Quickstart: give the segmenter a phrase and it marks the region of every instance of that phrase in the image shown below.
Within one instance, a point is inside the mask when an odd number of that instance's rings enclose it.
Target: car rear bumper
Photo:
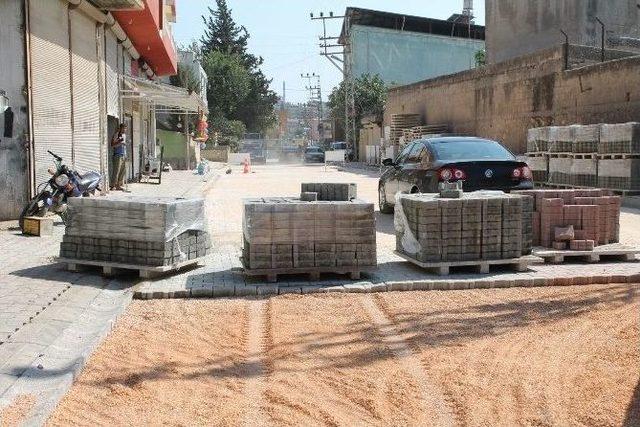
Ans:
[[[502,186],[489,187],[481,186],[471,186],[465,185],[468,183],[463,183],[463,189],[465,192],[480,191],[484,190],[487,191],[500,191],[507,192],[521,190],[530,190],[534,188],[534,185],[532,181],[523,181],[516,185]]]

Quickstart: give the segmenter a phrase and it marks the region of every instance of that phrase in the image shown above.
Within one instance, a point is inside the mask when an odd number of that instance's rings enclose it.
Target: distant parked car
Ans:
[[[413,193],[435,193],[439,191],[439,183],[447,181],[463,181],[463,191],[490,190],[508,191],[529,189],[533,188],[532,173],[525,162],[518,161],[512,153],[496,141],[472,137],[439,137],[419,140],[407,145],[396,158],[383,160],[383,165],[388,167],[379,180],[379,199],[380,211],[384,213],[393,213],[396,192]]]
[[[325,160],[325,155],[323,150],[319,147],[314,146],[310,146],[305,149],[304,156],[304,163],[323,163]]]

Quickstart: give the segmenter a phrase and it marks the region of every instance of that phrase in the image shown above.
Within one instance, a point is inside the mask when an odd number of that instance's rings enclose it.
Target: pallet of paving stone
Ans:
[[[442,276],[446,276],[452,274],[452,269],[472,269],[479,274],[489,274],[492,267],[507,268],[517,272],[522,272],[527,271],[532,264],[542,263],[542,259],[535,256],[526,256],[508,259],[485,260],[444,262],[421,262],[399,251],[394,251],[394,253],[405,260],[414,264],[431,273]]]
[[[304,193],[310,192],[317,193],[317,201],[349,201],[357,198],[357,184],[353,183],[301,183],[301,192]]]
[[[150,279],[177,272],[186,268],[202,265],[203,259],[201,258],[187,260],[170,265],[156,266],[145,266],[122,263],[108,262],[85,260],[62,258],[58,258],[57,261],[66,265],[68,271],[78,272],[85,268],[93,268],[97,267],[101,269],[103,275],[109,277],[134,271],[137,272],[139,277],[143,279]]]
[[[533,255],[544,260],[545,263],[558,264],[570,261],[595,263],[609,261],[621,261],[630,262],[637,261],[637,255],[640,254],[640,248],[615,243],[607,245],[596,246],[593,251],[557,250],[542,247],[534,248]]]
[[[244,273],[246,276],[257,277],[266,277],[267,281],[271,283],[274,283],[278,281],[279,276],[302,275],[308,275],[310,281],[318,281],[322,274],[330,274],[349,275],[350,280],[360,280],[362,273],[375,269],[375,267],[364,268],[345,267],[324,267],[302,268],[251,269],[244,266]]]

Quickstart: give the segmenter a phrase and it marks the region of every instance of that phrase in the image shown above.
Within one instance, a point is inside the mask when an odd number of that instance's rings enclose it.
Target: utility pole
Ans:
[[[357,140],[356,129],[357,125],[355,122],[356,117],[355,110],[355,88],[352,70],[352,57],[350,35],[350,17],[346,15],[342,16],[335,16],[331,11],[327,17],[322,11],[317,17],[310,13],[311,20],[321,20],[323,25],[323,35],[319,37],[321,50],[320,55],[326,57],[343,75],[345,94],[345,118],[344,122],[345,138],[345,142],[355,150],[357,150],[356,144]],[[338,36],[329,36],[327,32],[327,20],[344,19],[343,30],[342,37]]]
[[[316,118],[319,125],[323,119],[323,106],[321,86],[321,81],[320,76],[315,73],[310,74],[308,73],[306,74],[301,74],[301,78],[307,80],[307,84],[305,87],[309,92],[309,100],[308,104],[311,106],[315,106]]]

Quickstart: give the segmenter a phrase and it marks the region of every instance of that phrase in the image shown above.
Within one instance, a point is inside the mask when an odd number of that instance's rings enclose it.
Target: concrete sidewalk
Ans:
[[[132,298],[137,278],[124,276],[114,280],[109,280],[94,272],[78,273],[68,272],[55,262],[65,225],[56,220],[53,236],[39,238],[23,236],[17,228],[17,223],[4,223],[0,230],[0,251],[3,255],[0,265],[0,411],[21,396],[32,395],[36,402],[29,409],[25,425],[39,425],[43,423],[70,386],[91,353],[108,333],[118,316],[126,309]],[[190,197],[204,194],[215,182],[223,165],[217,164],[207,176],[199,176],[187,171],[175,171],[165,174],[161,185],[136,183],[129,186],[131,195]]]

